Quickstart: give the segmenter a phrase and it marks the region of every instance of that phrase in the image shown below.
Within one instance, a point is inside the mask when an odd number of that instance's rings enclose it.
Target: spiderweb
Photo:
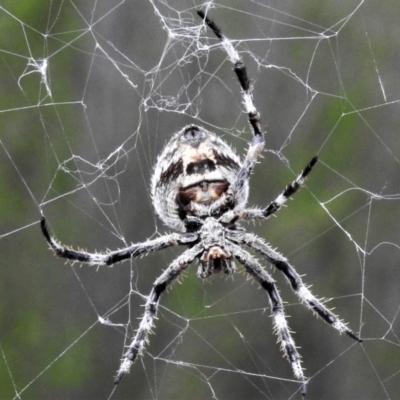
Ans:
[[[191,1],[64,1],[28,2],[3,1],[0,7],[1,103],[0,107],[1,219],[0,243],[1,249],[0,399],[94,398],[185,399],[300,398],[300,385],[294,381],[289,364],[282,357],[272,327],[267,295],[240,272],[230,279],[215,275],[208,283],[196,278],[196,267],[191,267],[182,281],[162,296],[156,327],[145,352],[117,387],[112,381],[126,347],[137,328],[145,300],[156,277],[182,249],[161,252],[108,269],[66,264],[52,257],[39,230],[40,209],[44,211],[55,236],[64,243],[93,250],[114,249],[157,236],[167,231],[154,214],[149,193],[149,180],[158,154],[173,133],[188,123],[199,124],[225,138],[242,156],[251,135],[232,68],[221,46],[196,16],[196,8],[207,9],[240,53],[254,84],[254,97],[265,127],[267,152],[252,176],[250,205],[267,205],[315,154],[321,159],[302,190],[276,218],[248,228],[267,240],[286,255],[312,289],[364,339],[362,346],[334,331],[299,304],[282,276],[267,267],[276,278],[309,381],[309,399],[392,399],[400,397],[400,237],[400,143],[398,131],[400,119],[399,38],[399,6],[395,1],[377,5],[371,1],[225,1],[204,3]]]

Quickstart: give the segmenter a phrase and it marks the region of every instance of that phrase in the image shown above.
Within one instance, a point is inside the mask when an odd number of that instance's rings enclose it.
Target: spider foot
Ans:
[[[346,334],[352,338],[360,343],[364,342],[363,341],[363,339],[361,338],[356,334],[350,330],[346,330]]]
[[[114,379],[114,384],[119,384],[119,383],[127,372],[129,372],[129,370],[131,363],[128,365],[123,366],[126,362],[126,361],[125,359],[121,365],[120,369],[117,373],[116,377]]]
[[[123,377],[124,375],[124,373],[118,372],[116,377],[114,379],[114,384],[117,384],[115,385],[119,384],[119,383]]]
[[[120,367],[114,380],[114,384],[118,384],[124,376],[126,374],[130,372],[130,369],[136,358],[137,353],[134,352],[129,350],[124,357],[121,363]]]
[[[331,324],[334,328],[346,334],[353,339],[360,343],[363,341],[360,337],[347,327],[343,322],[338,319],[336,319],[338,320]]]
[[[42,213],[40,220],[41,229],[42,233],[44,236],[47,242],[51,245],[52,241],[51,237],[48,230],[46,220],[44,214]]]
[[[301,393],[302,396],[305,397],[307,393],[307,382],[302,382]]]

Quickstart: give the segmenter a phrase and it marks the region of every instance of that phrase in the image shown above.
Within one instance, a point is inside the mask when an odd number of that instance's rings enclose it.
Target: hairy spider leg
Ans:
[[[234,67],[234,71],[240,83],[242,90],[243,103],[245,106],[249,121],[253,131],[253,137],[251,142],[245,159],[241,167],[235,180],[231,185],[226,196],[223,196],[210,207],[211,214],[228,204],[233,203],[233,199],[234,195],[242,190],[250,175],[264,147],[265,142],[261,128],[260,115],[255,106],[253,99],[252,86],[245,66],[238,53],[233,47],[231,42],[222,33],[221,29],[209,18],[205,14],[202,10],[198,10],[197,13],[214,33],[220,41]]]
[[[302,172],[293,182],[286,186],[285,190],[273,201],[272,201],[265,209],[261,210],[263,218],[267,218],[279,210],[289,198],[293,195],[300,189],[309,173],[311,172],[318,159],[315,155],[311,160],[305,168],[304,168]]]
[[[203,245],[199,242],[198,244],[187,250],[171,263],[170,265],[155,282],[145,305],[145,312],[144,314],[138,330],[133,340],[124,356],[116,377],[113,383],[118,384],[124,375],[129,372],[131,366],[134,362],[138,354],[142,352],[147,341],[148,335],[152,328],[154,319],[156,315],[160,296],[173,281],[177,279],[180,275],[196,257],[200,255],[204,250]]]
[[[255,235],[243,232],[234,231],[227,234],[228,238],[238,244],[245,244],[259,253],[270,263],[283,273],[289,282],[293,290],[297,295],[303,304],[310,309],[327,323],[341,333],[345,333],[353,339],[359,342],[363,342],[361,338],[346,326],[341,320],[318,300],[305,285],[293,266],[290,265],[286,258],[274,250],[261,239]]]
[[[231,44],[230,40],[223,35],[221,29],[217,26],[215,22],[205,15],[204,11],[198,9],[197,13],[214,33],[220,41],[228,55],[229,59],[234,65],[234,70],[243,91],[242,93],[245,106],[248,113],[249,121],[255,136],[263,136],[260,123],[260,116],[254,104],[252,90],[251,82],[248,76],[246,68],[238,53]]]
[[[281,349],[291,364],[294,376],[302,382],[302,395],[306,395],[306,381],[301,364],[301,358],[298,352],[294,341],[290,333],[290,329],[287,322],[282,301],[273,279],[253,257],[246,251],[237,245],[228,242],[229,244],[228,248],[239,262],[243,265],[248,273],[267,291],[270,301],[272,310],[272,314],[274,322],[274,328],[281,344]]]
[[[266,219],[281,209],[288,199],[296,193],[302,186],[307,176],[312,170],[318,159],[315,155],[297,178],[287,186],[281,194],[266,207],[262,209],[256,209],[235,210],[227,212],[221,219],[222,222],[227,223],[234,223],[241,219],[248,220],[256,219],[257,220]]]
[[[189,244],[197,240],[198,236],[196,233],[186,233],[182,234],[174,233],[141,243],[133,244],[125,248],[119,250],[106,253],[90,253],[83,251],[77,251],[61,244],[51,236],[48,230],[45,217],[42,214],[41,221],[41,229],[50,247],[54,252],[56,256],[70,260],[74,262],[79,262],[91,265],[107,265],[109,266],[127,259],[133,258],[173,246]]]

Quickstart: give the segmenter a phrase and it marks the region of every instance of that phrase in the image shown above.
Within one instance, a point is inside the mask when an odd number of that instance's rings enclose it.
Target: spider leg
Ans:
[[[263,218],[267,218],[274,213],[279,210],[286,201],[300,189],[309,173],[311,172],[318,159],[315,155],[310,161],[297,178],[293,182],[286,186],[285,190],[273,201],[263,210],[259,210],[261,213]],[[257,209],[253,211],[258,211]]]
[[[270,300],[275,330],[279,338],[281,344],[281,348],[291,364],[294,376],[302,382],[302,395],[306,395],[306,381],[301,364],[301,358],[298,352],[294,341],[290,333],[290,330],[285,315],[282,301],[273,279],[250,254],[239,246],[229,241],[229,249],[238,261],[244,266],[246,270],[256,281],[260,283],[261,287],[267,291]]]
[[[286,258],[274,250],[262,240],[255,235],[243,232],[229,233],[228,238],[234,242],[245,244],[256,251],[285,275],[293,290],[297,295],[303,304],[313,311],[326,322],[341,333],[345,333],[353,339],[359,342],[363,342],[361,338],[351,330],[335,314],[323,305],[321,301],[317,299],[305,285],[293,266],[290,265]]]
[[[134,362],[138,354],[142,352],[146,342],[149,333],[153,325],[153,321],[157,312],[159,299],[161,295],[172,282],[177,279],[180,275],[195,258],[204,250],[203,245],[200,243],[187,250],[171,263],[170,265],[155,282],[145,305],[145,312],[144,314],[138,330],[128,350],[125,354],[118,371],[114,383],[118,384],[124,375],[129,372],[131,366]]]
[[[246,219],[258,219],[262,218],[265,219],[281,209],[281,208],[289,198],[293,195],[300,189],[309,173],[311,172],[318,159],[315,155],[310,161],[297,178],[287,186],[281,194],[265,208],[260,210],[251,210],[245,211],[246,215]]]
[[[232,45],[229,39],[228,39],[223,35],[221,30],[202,10],[198,10],[197,13],[214,33],[221,43],[227,53],[230,60],[234,65],[234,71],[240,83],[242,90],[243,101],[247,111],[250,124],[253,130],[254,136],[263,142],[263,134],[261,130],[260,117],[254,104],[251,83],[245,66],[238,53]]]
[[[238,220],[242,219],[247,220],[254,220],[266,219],[281,209],[288,199],[296,193],[302,186],[306,178],[311,171],[318,160],[318,159],[315,155],[294,181],[287,185],[282,193],[264,209],[255,209],[233,210],[226,213],[221,219],[222,222],[227,223],[234,223]]]
[[[235,180],[225,196],[221,197],[220,201],[215,202],[212,208],[212,212],[219,209],[225,205],[233,202],[233,195],[245,190],[246,184],[249,178],[250,174],[256,163],[257,159],[260,155],[264,146],[264,138],[261,128],[260,115],[255,106],[253,99],[253,95],[251,82],[248,76],[246,68],[238,53],[230,41],[223,35],[221,30],[202,10],[198,10],[197,13],[214,33],[220,41],[234,67],[234,71],[240,83],[242,90],[243,103],[248,115],[248,119],[253,131],[253,137],[248,150],[246,157],[240,170]]]
[[[193,243],[199,236],[195,233],[185,233],[181,234],[175,233],[141,243],[133,244],[130,246],[119,250],[106,253],[90,253],[83,251],[76,251],[61,244],[51,236],[48,230],[45,217],[42,215],[41,222],[41,229],[44,236],[50,247],[58,257],[63,258],[76,262],[86,263],[90,265],[112,265],[123,260],[136,257],[173,246]]]

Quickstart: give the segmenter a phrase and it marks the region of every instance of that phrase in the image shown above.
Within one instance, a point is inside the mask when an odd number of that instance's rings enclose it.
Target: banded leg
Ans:
[[[118,384],[125,374],[129,372],[131,366],[134,362],[138,354],[142,352],[147,340],[148,335],[153,325],[153,321],[156,315],[160,296],[173,281],[177,279],[180,275],[195,258],[204,250],[201,243],[199,243],[186,251],[170,264],[170,265],[155,282],[145,305],[145,312],[144,314],[138,330],[128,350],[125,354],[118,371],[114,383]]]
[[[318,159],[315,155],[301,173],[293,182],[286,186],[285,190],[273,201],[264,209],[260,210],[251,210],[247,211],[247,218],[259,218],[261,217],[265,219],[267,218],[279,210],[289,198],[293,195],[300,189],[309,173],[311,172],[314,166],[318,160]]]
[[[245,66],[238,53],[227,38],[223,35],[221,30],[214,21],[209,18],[202,10],[198,10],[197,13],[214,33],[221,43],[234,67],[234,71],[238,79],[242,89],[242,94],[245,107],[248,114],[249,122],[252,127],[254,135],[259,137],[262,139],[263,135],[260,123],[260,116],[254,104],[251,83]]]
[[[273,201],[265,208],[261,209],[255,209],[233,210],[227,212],[221,217],[221,222],[226,223],[234,223],[239,220],[261,220],[266,219],[281,209],[288,199],[296,193],[300,189],[309,173],[311,172],[318,159],[317,157],[314,157],[295,180],[286,186],[285,190]]]
[[[246,157],[240,170],[235,180],[228,191],[228,196],[223,196],[220,201],[215,202],[215,206],[212,207],[212,213],[219,208],[233,201],[229,193],[237,193],[243,190],[249,178],[251,172],[264,147],[264,138],[261,128],[260,115],[255,106],[253,99],[252,86],[245,66],[238,53],[227,38],[223,35],[221,30],[202,10],[198,10],[197,13],[214,33],[221,43],[234,67],[234,71],[241,85],[243,101],[248,115],[248,119],[253,131],[253,137],[248,150]]]
[[[229,234],[229,239],[237,243],[245,244],[259,253],[269,262],[282,272],[290,283],[293,290],[297,295],[302,303],[310,309],[327,323],[341,333],[345,333],[353,339],[359,342],[363,342],[361,338],[346,326],[346,324],[337,316],[322,304],[311,292],[304,284],[300,276],[284,257],[275,251],[268,245],[255,235],[241,232],[237,232],[234,234]]]
[[[44,236],[50,247],[58,257],[63,258],[76,262],[86,263],[90,265],[112,265],[123,260],[148,254],[148,253],[164,249],[173,246],[192,243],[197,240],[198,235],[194,233],[189,233],[179,234],[175,233],[147,241],[144,243],[133,244],[129,247],[107,253],[90,253],[83,251],[77,251],[61,244],[51,236],[48,230],[45,218],[43,215],[41,221],[41,229]]]
[[[245,268],[248,273],[257,281],[260,283],[261,287],[267,291],[270,301],[272,310],[272,314],[274,322],[274,328],[281,344],[281,349],[288,359],[292,367],[293,373],[296,378],[302,382],[302,395],[306,395],[306,381],[301,364],[301,358],[298,352],[294,341],[291,336],[290,331],[284,312],[283,304],[278,291],[272,278],[250,254],[239,246],[232,243],[229,243],[228,249]]]

